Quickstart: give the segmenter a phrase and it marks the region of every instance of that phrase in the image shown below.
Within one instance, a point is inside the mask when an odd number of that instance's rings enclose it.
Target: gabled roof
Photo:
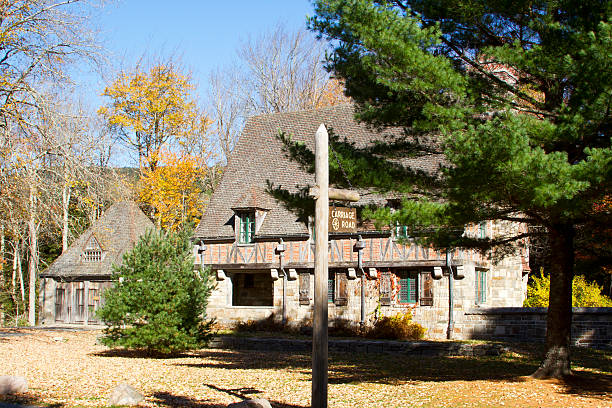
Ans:
[[[292,135],[292,140],[303,142],[314,152],[314,136],[321,123],[333,131],[342,140],[346,138],[358,147],[366,147],[376,140],[381,140],[390,135],[396,137],[402,134],[402,130],[396,128],[378,132],[354,121],[354,105],[346,104],[326,108],[286,113],[269,114],[253,117],[248,120],[226,168],[221,182],[212,196],[205,213],[194,234],[196,239],[230,239],[234,237],[233,209],[251,207],[269,210],[263,223],[257,232],[257,236],[275,236],[308,234],[307,226],[302,222],[297,222],[297,216],[289,211],[265,192],[268,180],[276,187],[281,186],[291,192],[299,192],[298,187],[314,186],[314,175],[306,172],[295,162],[288,159],[281,149],[281,143],[277,138],[279,131]],[[433,156],[416,159],[410,166],[433,172],[437,170],[440,163],[440,158]],[[369,195],[356,205],[362,205],[374,202],[385,203],[384,199],[373,195]]]
[[[111,267],[113,263],[120,264],[124,253],[133,247],[139,238],[149,229],[153,229],[154,225],[149,219],[139,208],[135,202],[123,201],[114,204],[88,229],[61,255],[40,275],[43,276],[62,277],[93,276],[108,277],[111,273]],[[95,248],[88,248],[95,242],[102,251],[102,261],[87,261],[82,255],[85,249],[91,250]]]

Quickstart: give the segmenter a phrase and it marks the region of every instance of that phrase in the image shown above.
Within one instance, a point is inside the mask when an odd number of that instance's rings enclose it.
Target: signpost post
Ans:
[[[316,199],[315,212],[315,271],[314,294],[314,315],[312,365],[312,389],[311,408],[327,408],[328,390],[328,305],[327,301],[328,267],[329,199],[348,201],[359,201],[359,194],[345,190],[329,189],[328,134],[325,126],[321,123],[315,135],[315,180],[316,186],[310,190],[310,195]],[[356,217],[354,209],[344,209],[348,210],[338,219],[338,225],[342,227],[342,220],[356,228]]]

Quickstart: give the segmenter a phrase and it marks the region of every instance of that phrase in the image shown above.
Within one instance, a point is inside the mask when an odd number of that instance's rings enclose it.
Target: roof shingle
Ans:
[[[206,239],[230,239],[234,237],[233,208],[260,208],[270,210],[258,231],[258,235],[265,236],[299,235],[308,233],[307,226],[301,222],[297,222],[296,217],[266,192],[267,181],[294,193],[299,191],[299,187],[314,186],[314,175],[303,170],[298,163],[289,159],[282,150],[282,144],[277,137],[280,131],[292,135],[292,140],[303,142],[310,150],[314,151],[314,134],[322,122],[328,130],[332,129],[341,140],[345,138],[359,148],[365,147],[389,135],[396,137],[402,134],[402,130],[395,128],[379,132],[357,122],[354,118],[354,106],[349,104],[325,108],[286,113],[269,114],[253,117],[248,120],[226,168],[221,182],[212,196],[206,212],[194,233],[195,238]],[[415,159],[411,166],[428,171],[436,171],[441,160],[435,157]],[[356,204],[362,205],[369,201],[381,201],[381,197],[370,196]]]
[[[114,204],[88,229],[61,255],[43,272],[40,276],[61,277],[94,276],[110,276],[112,264],[120,264],[124,253],[133,247],[140,237],[149,229],[153,229],[154,225],[140,209],[135,202],[123,201]],[[91,237],[95,238],[105,253],[101,262],[84,261],[82,254]]]

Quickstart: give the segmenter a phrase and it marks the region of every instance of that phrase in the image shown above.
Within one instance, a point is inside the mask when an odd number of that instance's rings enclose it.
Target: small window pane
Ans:
[[[244,244],[252,243],[254,236],[254,220],[255,218],[254,213],[242,213],[238,215],[239,223],[239,243]]]
[[[485,270],[476,270],[475,279],[475,289],[476,291],[475,295],[476,303],[478,304],[482,303],[486,303],[487,299],[487,274]]]
[[[407,272],[400,272],[399,277],[400,277],[399,282],[400,285],[399,290],[399,303],[416,303],[417,284],[416,277],[411,275]]]

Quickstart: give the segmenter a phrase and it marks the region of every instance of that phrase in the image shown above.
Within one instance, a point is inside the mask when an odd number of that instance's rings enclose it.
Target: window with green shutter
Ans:
[[[399,225],[399,223],[397,223],[395,227],[395,238],[400,239],[405,239],[409,237],[408,234],[408,227],[405,225]]]
[[[248,244],[253,243],[255,231],[255,216],[254,212],[245,212],[237,214],[238,220],[238,244]]]
[[[479,223],[478,228],[478,237],[481,239],[485,239],[486,237],[486,221],[483,221]]]
[[[335,277],[333,273],[330,273],[328,277],[328,293],[327,297],[328,303],[332,303],[334,302],[335,288],[335,281],[334,277]]]
[[[417,279],[416,274],[412,274],[407,271],[400,271],[398,275],[399,275],[399,290],[398,299],[399,303],[416,303],[417,299]]]
[[[477,304],[486,303],[487,299],[487,270],[476,270],[475,277],[475,300]]]

